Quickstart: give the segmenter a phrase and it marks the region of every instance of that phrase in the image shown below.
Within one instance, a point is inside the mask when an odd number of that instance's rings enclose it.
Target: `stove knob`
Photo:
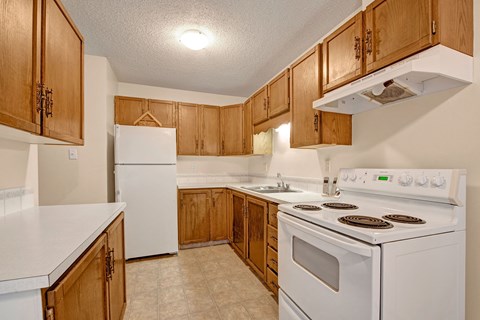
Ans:
[[[349,176],[350,179],[353,183],[357,178],[357,176],[355,172],[352,172]]]
[[[424,186],[428,183],[428,179],[425,175],[421,175],[419,176],[415,179],[415,183],[420,186]]]
[[[412,183],[413,179],[412,176],[409,175],[405,173],[402,173],[398,179],[399,184],[402,186],[408,186]]]
[[[349,180],[348,179],[348,173],[347,172],[343,172],[342,176],[342,180],[345,181]]]
[[[436,187],[438,188],[442,187],[445,183],[445,178],[443,176],[437,175],[432,177],[431,182],[432,187]]]

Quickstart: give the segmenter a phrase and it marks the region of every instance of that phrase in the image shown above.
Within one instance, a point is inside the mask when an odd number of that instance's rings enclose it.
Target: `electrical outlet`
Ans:
[[[76,148],[69,148],[68,150],[68,154],[69,160],[78,160],[78,152]]]

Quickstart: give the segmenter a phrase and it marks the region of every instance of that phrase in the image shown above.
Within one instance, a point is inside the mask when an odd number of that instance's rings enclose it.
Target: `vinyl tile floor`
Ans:
[[[158,259],[127,263],[126,267],[127,289],[127,307],[124,320],[148,319],[161,320],[204,320],[226,319],[224,320],[260,319],[265,320],[278,319],[278,306],[272,294],[256,277],[245,264],[233,251],[229,245],[219,245],[209,247],[181,250],[177,256],[163,257]]]

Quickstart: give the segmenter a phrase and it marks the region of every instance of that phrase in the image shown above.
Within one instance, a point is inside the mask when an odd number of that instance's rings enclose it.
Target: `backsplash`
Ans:
[[[232,183],[238,183],[251,181],[250,180],[249,176],[244,174],[232,173],[231,174],[227,173],[228,174],[177,174],[177,184],[195,184],[214,183],[218,182],[221,183],[225,182]]]
[[[17,188],[5,189],[0,189],[0,217],[2,217],[26,209],[33,207],[35,202],[34,192],[33,189],[21,187]]]
[[[256,184],[269,184],[276,185],[276,183],[281,181],[275,176],[271,176],[259,174],[253,174],[249,175],[243,174],[236,174],[232,173],[230,174],[177,174],[177,184],[183,185],[188,184],[197,184],[222,183],[239,183],[246,182]],[[291,188],[304,190],[312,192],[321,193],[323,189],[323,179],[315,178],[310,178],[290,176],[282,176],[284,182],[290,184]]]

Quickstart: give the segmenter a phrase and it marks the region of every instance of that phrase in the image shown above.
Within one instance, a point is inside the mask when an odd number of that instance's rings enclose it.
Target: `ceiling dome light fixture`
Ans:
[[[190,49],[195,50],[200,50],[204,48],[208,45],[209,41],[209,38],[203,33],[201,31],[192,29],[193,30],[188,30],[183,33],[180,39],[180,42]]]

